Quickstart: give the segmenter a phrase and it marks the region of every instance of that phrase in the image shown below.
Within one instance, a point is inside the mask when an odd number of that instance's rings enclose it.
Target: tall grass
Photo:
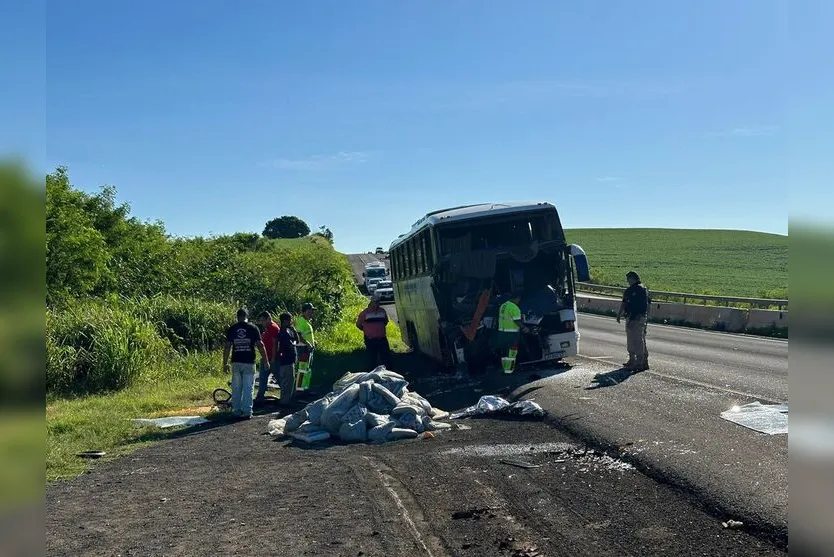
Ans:
[[[155,327],[150,323],[127,311],[94,302],[74,302],[59,311],[46,310],[46,392],[66,394],[77,394],[117,390],[129,386],[158,368],[158,364],[175,357],[176,353],[169,342],[159,336]]]
[[[214,350],[223,346],[225,329],[233,322],[237,308],[234,304],[192,299],[176,298],[172,296],[157,296],[157,297],[128,300],[124,305],[124,309],[133,313],[138,317],[153,324],[161,337],[167,339],[175,350],[182,352]]]

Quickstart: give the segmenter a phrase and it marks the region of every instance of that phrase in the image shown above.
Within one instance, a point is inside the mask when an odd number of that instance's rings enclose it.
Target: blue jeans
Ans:
[[[270,363],[270,371],[266,371],[263,360],[261,362],[259,373],[259,384],[256,397],[257,400],[263,399],[266,393],[270,374],[271,374],[277,378],[277,368],[274,361]]]
[[[255,376],[255,363],[232,363],[232,410],[235,415],[246,416],[251,416],[253,408],[253,392]]]

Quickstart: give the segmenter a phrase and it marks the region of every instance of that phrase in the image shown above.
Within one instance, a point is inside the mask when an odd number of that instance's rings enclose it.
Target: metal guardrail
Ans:
[[[709,302],[716,302],[730,307],[745,306],[767,309],[775,306],[780,312],[788,308],[788,299],[752,298],[698,294],[650,290],[652,301],[687,302],[702,302],[704,306]],[[626,288],[578,282],[576,288],[578,294],[583,292],[592,294],[613,295],[620,298]]]

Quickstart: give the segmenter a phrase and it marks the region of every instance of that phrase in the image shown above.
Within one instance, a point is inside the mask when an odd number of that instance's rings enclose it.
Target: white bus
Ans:
[[[548,202],[512,202],[463,206],[430,212],[416,222],[408,233],[401,236],[391,244],[389,254],[399,324],[404,341],[415,351],[423,353],[449,368],[465,366],[472,372],[480,372],[500,357],[494,346],[498,308],[514,292],[520,292],[523,319],[530,332],[521,336],[517,364],[559,360],[576,354],[580,335],[576,320],[575,280],[589,281],[588,261],[581,247],[567,244],[556,207]]]

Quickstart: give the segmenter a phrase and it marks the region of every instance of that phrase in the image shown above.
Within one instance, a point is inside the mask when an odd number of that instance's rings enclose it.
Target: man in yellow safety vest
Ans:
[[[500,306],[498,318],[499,334],[499,338],[502,351],[506,355],[502,357],[502,369],[505,374],[510,374],[514,372],[521,332],[526,330],[522,320],[522,314],[519,306],[520,298],[519,294],[514,293],[511,297]]]
[[[296,391],[305,391],[309,389],[311,378],[311,367],[315,345],[314,331],[311,322],[314,308],[311,303],[307,302],[301,306],[301,315],[297,316],[296,321],[295,329],[299,336],[298,355],[298,363],[296,383]]]

